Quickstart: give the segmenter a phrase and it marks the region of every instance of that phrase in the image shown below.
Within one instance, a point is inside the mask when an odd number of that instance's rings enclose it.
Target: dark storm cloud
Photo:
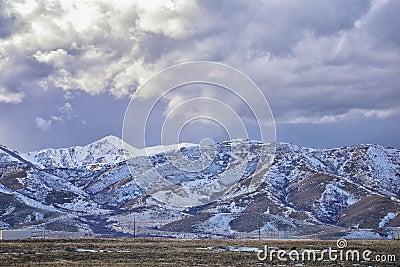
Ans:
[[[45,112],[32,114],[29,118],[29,126],[42,134],[50,135],[64,125],[57,120],[57,108],[74,96],[72,105],[79,118],[85,117],[78,112],[90,112],[91,104],[85,109],[78,109],[83,97],[77,92],[83,92],[85,102],[92,95],[98,97],[105,94],[112,99],[110,107],[119,101],[112,98],[127,98],[152,74],[171,65],[191,60],[208,60],[221,62],[237,68],[245,73],[257,83],[269,101],[280,129],[292,129],[296,127],[322,127],[321,134],[333,129],[333,123],[340,129],[350,126],[350,122],[359,121],[361,127],[366,127],[369,121],[379,122],[379,127],[388,124],[387,128],[398,132],[398,128],[389,126],[400,113],[400,67],[400,36],[397,29],[400,24],[400,2],[393,0],[375,1],[355,0],[321,1],[317,0],[299,1],[239,1],[142,1],[117,2],[113,1],[10,1],[0,2],[0,104],[3,112],[22,114],[22,110],[37,108],[38,103],[27,99],[54,90],[59,92],[58,98],[48,102],[50,106]],[[66,123],[81,127],[79,119],[75,117]],[[2,118],[1,127],[7,128],[11,121]],[[11,103],[21,105],[19,113],[12,107]],[[183,92],[180,98],[190,97],[190,93]],[[170,104],[177,100],[171,97],[167,100]],[[0,137],[5,138],[4,130],[0,130]],[[390,139],[386,133],[381,135],[386,140]],[[34,126],[40,127],[48,131],[42,132]],[[116,133],[121,129],[113,128],[112,132]],[[223,99],[222,94],[215,98]]]
[[[0,38],[4,38],[10,35],[17,27],[17,21],[15,17],[6,15],[4,9],[4,5],[1,1],[0,4]]]
[[[239,47],[249,43],[250,49],[267,51],[276,54],[289,53],[293,45],[303,38],[305,33],[312,32],[319,36],[333,34],[341,30],[345,30],[352,27],[355,20],[364,14],[369,9],[369,1],[358,0],[356,1],[305,1],[301,2],[297,1],[236,1],[234,5],[229,0],[219,1],[210,1],[201,1],[205,9],[204,13],[209,16],[216,30],[210,29],[210,33],[219,34],[231,33],[229,40],[235,40],[235,35]]]
[[[272,60],[260,60],[255,64],[250,64],[251,69],[257,76],[257,80],[269,88],[268,93],[279,122],[307,122],[314,123],[329,122],[348,119],[355,115],[386,117],[399,113],[398,105],[400,100],[399,88],[400,84],[400,71],[398,67],[399,58],[399,46],[393,46],[393,41],[385,41],[379,34],[371,35],[371,28],[380,29],[395,35],[390,29],[393,25],[387,25],[388,21],[399,20],[392,10],[397,8],[400,12],[399,7],[391,2],[377,1],[370,7],[366,13],[353,22],[353,27],[339,31],[334,34],[321,36],[311,33],[293,46],[291,55],[284,59],[280,59],[272,56]],[[387,20],[376,20],[384,16]]]
[[[1,84],[7,88],[12,90],[16,90],[24,88],[24,83],[28,84],[33,81],[37,81],[38,79],[46,77],[53,71],[52,67],[46,64],[41,63],[32,58],[17,58],[6,64],[2,72],[2,76],[0,79]]]
[[[400,22],[399,12],[400,8],[400,1],[381,1],[384,3],[377,3],[368,19],[366,19],[367,29],[370,35],[375,37],[376,44],[384,46],[392,46],[399,49],[400,45],[400,36],[398,33],[398,26]]]

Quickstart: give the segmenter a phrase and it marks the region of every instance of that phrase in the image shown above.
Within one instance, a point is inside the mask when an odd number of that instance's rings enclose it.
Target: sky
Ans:
[[[334,147],[371,143],[400,148],[400,36],[397,29],[400,24],[400,0],[365,0],[245,1],[236,0],[168,1],[70,1],[64,0],[42,1],[6,0],[0,2],[0,143],[23,152],[50,147],[62,147],[87,144],[107,135],[121,136],[124,115],[131,98],[136,96],[150,76],[168,67],[190,61],[212,61],[232,66],[253,80],[267,99],[275,120],[277,141],[312,147]],[[196,90],[219,99],[231,99],[224,91],[193,88],[170,95],[161,101],[156,120],[163,121],[168,108],[190,98]],[[210,135],[226,136],[219,126],[207,128],[210,124],[200,122],[184,129],[182,140],[195,142]],[[240,117],[244,114],[239,107],[237,112]],[[158,145],[156,138],[148,144]],[[184,113],[195,115],[196,103],[192,112]]]

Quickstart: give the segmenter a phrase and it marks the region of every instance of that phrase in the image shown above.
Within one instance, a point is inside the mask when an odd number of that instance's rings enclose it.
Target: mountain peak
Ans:
[[[51,149],[43,149],[43,150],[26,153],[24,156],[39,164],[37,164],[47,168],[51,167],[72,168],[88,166],[95,164],[113,164],[125,160],[125,156],[130,154],[124,147],[122,140],[116,136],[108,135],[94,142],[84,146],[75,146],[67,148]]]
[[[122,142],[122,139],[113,135],[108,135],[100,139],[95,141],[94,143],[97,142],[104,142],[115,143]]]
[[[123,148],[123,140],[118,137],[112,135],[108,135],[85,146],[86,147],[90,148],[91,147],[98,147],[105,146],[105,147],[118,149]]]

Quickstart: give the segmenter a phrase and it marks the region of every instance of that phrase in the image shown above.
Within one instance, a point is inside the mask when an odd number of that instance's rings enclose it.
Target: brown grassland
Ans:
[[[335,241],[281,240],[245,240],[223,239],[205,239],[201,240],[148,238],[127,239],[40,239],[9,241],[0,241],[0,266],[400,266],[400,241],[396,240],[380,241],[372,241],[368,240],[350,241],[345,249],[356,249],[362,251],[368,249],[372,251],[371,258],[373,262],[353,261],[337,261],[333,262],[327,261],[278,261],[275,256],[273,261],[259,261],[256,252],[230,251],[226,247],[247,247],[263,249],[265,245],[281,249],[302,251],[304,249],[322,250],[328,248],[337,249]],[[394,262],[377,262],[373,258],[377,255],[394,255],[396,258]],[[78,250],[89,250],[83,252]]]

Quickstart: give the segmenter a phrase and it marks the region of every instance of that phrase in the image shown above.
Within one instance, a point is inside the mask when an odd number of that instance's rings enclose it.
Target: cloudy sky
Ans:
[[[58,147],[85,144],[110,134],[121,136],[123,117],[131,96],[153,74],[171,65],[194,60],[216,61],[237,68],[256,82],[270,104],[276,123],[278,140],[313,147],[333,147],[366,143],[375,143],[387,146],[400,147],[400,36],[397,29],[400,24],[400,0],[345,0],[329,1],[311,0],[301,1],[289,0],[241,1],[237,0],[161,1],[56,1],[38,1],[6,0],[0,3],[0,143],[21,151],[28,151],[48,147]],[[167,106],[175,103],[179,97],[166,98]]]

